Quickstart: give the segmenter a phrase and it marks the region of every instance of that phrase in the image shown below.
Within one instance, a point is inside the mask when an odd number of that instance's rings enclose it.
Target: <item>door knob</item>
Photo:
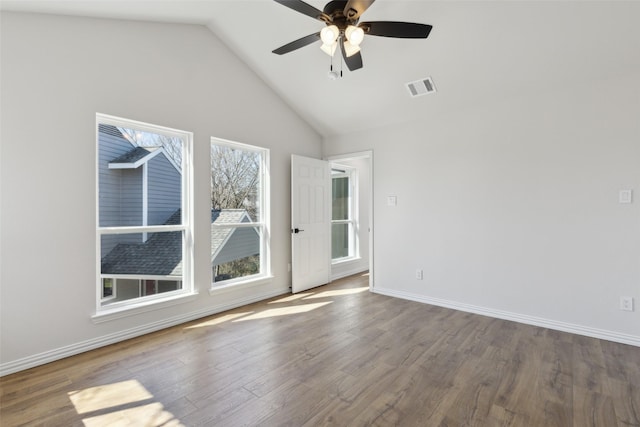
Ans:
[[[303,229],[295,228],[292,231],[293,233],[298,234],[300,232],[304,231]]]

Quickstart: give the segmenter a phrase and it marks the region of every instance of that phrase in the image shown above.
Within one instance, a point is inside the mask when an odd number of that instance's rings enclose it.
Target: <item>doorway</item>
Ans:
[[[343,277],[368,272],[370,290],[374,287],[373,262],[373,189],[372,152],[368,151],[328,157],[325,161],[292,154],[291,225],[292,251],[292,292],[297,293]],[[347,194],[349,208],[345,209],[345,199],[336,204],[337,215],[334,216],[333,189],[334,181],[343,187],[341,193],[335,196],[343,198]],[[351,242],[345,247],[332,248],[332,228],[336,228],[336,238],[344,238],[346,234],[351,236]],[[349,215],[344,215],[345,210],[349,211]]]
[[[351,275],[369,271],[369,288],[373,289],[373,175],[372,165],[373,161],[373,151],[365,151],[326,157],[331,166],[335,208],[332,213],[332,245],[331,280],[335,280]],[[341,244],[333,245],[338,238]]]

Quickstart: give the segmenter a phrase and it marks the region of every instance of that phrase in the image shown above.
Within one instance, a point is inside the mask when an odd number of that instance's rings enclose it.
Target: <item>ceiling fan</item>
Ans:
[[[273,0],[278,3],[298,12],[323,22],[327,25],[319,32],[306,36],[275,49],[273,53],[280,55],[296,50],[320,40],[322,41],[321,49],[332,57],[339,46],[344,60],[349,70],[353,71],[363,67],[362,58],[359,46],[365,35],[399,38],[427,38],[433,26],[424,24],[392,21],[382,21],[358,22],[361,16],[376,0],[337,0],[328,2],[322,11],[300,0]]]

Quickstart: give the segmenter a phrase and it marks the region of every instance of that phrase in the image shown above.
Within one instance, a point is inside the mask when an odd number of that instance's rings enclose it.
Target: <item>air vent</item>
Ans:
[[[435,86],[431,77],[428,77],[415,81],[407,83],[406,85],[412,97],[422,96],[423,95],[436,92]]]

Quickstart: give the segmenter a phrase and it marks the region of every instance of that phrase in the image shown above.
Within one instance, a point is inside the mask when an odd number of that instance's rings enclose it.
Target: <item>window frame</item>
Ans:
[[[99,318],[107,318],[111,315],[126,312],[136,315],[136,309],[143,309],[147,311],[150,304],[154,305],[191,296],[196,294],[193,277],[193,167],[193,133],[185,131],[133,120],[100,113],[96,113],[95,133],[96,161],[95,159],[96,178],[96,311],[93,317],[95,321],[103,321]],[[181,188],[181,225],[162,225],[116,226],[100,227],[100,162],[99,124],[104,124],[173,137],[179,137],[182,141]],[[158,232],[182,232],[182,266],[181,289],[110,303],[103,306],[103,303],[115,298],[118,279],[149,279],[178,281],[175,277],[167,276],[151,276],[143,274],[101,274],[101,245],[102,237],[106,235],[123,234],[145,234]],[[105,278],[113,278],[113,296],[103,298],[103,282]]]
[[[213,145],[253,152],[260,154],[260,165],[258,191],[259,209],[259,217],[253,222],[226,223],[217,225],[213,223],[209,226],[223,229],[258,228],[260,239],[260,271],[256,274],[223,280],[216,282],[213,273],[213,266],[210,253],[209,269],[211,273],[209,293],[213,294],[233,288],[246,285],[250,286],[258,284],[267,283],[272,279],[270,245],[270,150],[266,148],[216,137],[210,137],[210,152]],[[210,154],[209,177],[211,183],[213,167]],[[209,204],[209,213],[213,208],[210,197]]]

